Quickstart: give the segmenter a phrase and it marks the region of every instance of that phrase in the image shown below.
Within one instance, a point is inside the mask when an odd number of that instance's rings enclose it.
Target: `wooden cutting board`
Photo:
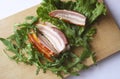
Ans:
[[[109,13],[108,11],[107,16],[101,18],[98,23],[97,23],[93,26],[96,26],[97,30],[97,34],[95,36],[94,40],[92,42],[92,47],[95,52],[96,52],[97,60],[98,61],[99,61],[115,53],[120,50],[120,31],[114,21]],[[0,41],[0,79],[60,79],[55,75],[53,74],[49,71],[45,74],[40,71],[39,75],[35,75],[35,73],[36,67],[23,64],[24,63],[15,64],[17,63],[11,60],[4,54],[3,50],[5,47]],[[24,18],[29,15],[35,15],[37,6],[31,8],[16,14],[6,18],[0,21],[0,37],[4,37],[5,38],[12,34],[13,32],[13,26],[16,22],[17,23],[23,22]],[[87,65],[91,65],[94,63],[90,61],[92,60],[88,60],[85,62]],[[79,49],[76,50],[79,51]]]

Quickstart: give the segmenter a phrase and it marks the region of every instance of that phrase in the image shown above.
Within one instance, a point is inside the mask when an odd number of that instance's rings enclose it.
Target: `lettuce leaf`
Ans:
[[[36,11],[37,13],[37,17],[31,16],[27,17],[26,20],[26,21],[21,24],[16,25],[15,28],[14,34],[7,38],[8,39],[0,38],[0,39],[6,46],[8,51],[12,51],[14,54],[14,56],[10,57],[9,55],[9,57],[17,62],[23,62],[27,64],[34,65],[38,68],[37,69],[36,74],[38,74],[40,69],[42,69],[44,73],[45,72],[48,70],[52,71],[54,73],[59,76],[63,77],[65,73],[66,74],[69,74],[78,75],[77,71],[87,68],[87,66],[82,62],[84,61],[88,58],[91,57],[95,63],[95,53],[91,50],[91,46],[89,42],[93,39],[93,36],[96,32],[96,30],[92,25],[99,16],[104,15],[105,15],[106,11],[106,9],[103,3],[96,2],[98,1],[96,0],[76,0],[76,2],[71,1],[65,2],[64,2],[60,0],[43,0],[43,1],[40,5]],[[28,42],[28,37],[27,35],[30,31],[32,29],[36,31],[38,29],[34,27],[37,26],[34,24],[40,20],[43,22],[50,22],[56,26],[62,31],[63,31],[67,38],[71,48],[72,49],[62,52],[58,57],[54,57],[52,58],[56,61],[52,62],[48,61],[44,56],[44,55],[38,52],[30,42]],[[50,12],[58,9],[63,9],[75,11],[81,13],[87,17],[86,27],[83,27],[72,24],[67,23],[59,19],[53,18],[49,16],[49,12]],[[77,47],[79,47],[83,48],[83,50],[81,54],[79,56],[74,53],[74,49]],[[82,50],[81,48],[80,50]]]

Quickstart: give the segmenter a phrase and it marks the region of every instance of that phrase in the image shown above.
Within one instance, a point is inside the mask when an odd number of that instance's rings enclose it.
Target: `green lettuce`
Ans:
[[[12,56],[7,55],[9,56],[9,57],[17,62],[23,62],[30,65],[34,65],[37,67],[37,71],[36,74],[38,74],[41,69],[45,72],[48,70],[49,70],[58,75],[59,76],[63,77],[63,75],[68,74],[78,75],[77,72],[78,71],[84,69],[88,68],[87,67],[83,62],[84,61],[88,58],[91,57],[95,63],[95,53],[91,50],[91,46],[89,42],[93,39],[93,35],[96,33],[96,29],[91,25],[96,21],[96,19],[100,17],[98,16],[105,15],[106,11],[106,9],[103,3],[96,2],[98,1],[96,0],[76,0],[76,2],[71,1],[65,2],[64,2],[60,0],[43,0],[43,1],[37,9],[36,11],[37,13],[37,17],[33,16],[30,16],[26,18],[26,21],[21,24],[17,24],[15,27],[15,29],[14,34],[7,38],[8,39],[0,38],[0,39],[6,46],[6,50],[13,52],[15,54]],[[44,55],[38,52],[31,43],[28,42],[28,38],[27,34],[31,32],[29,31],[32,29],[35,31],[38,29],[34,27],[37,25],[35,25],[37,21],[38,21],[40,20],[43,22],[50,22],[56,26],[65,34],[67,38],[71,49],[63,52],[57,57],[53,57],[53,59],[56,61],[52,62],[48,61],[44,56]],[[49,16],[49,12],[50,12],[58,9],[63,9],[75,11],[80,13],[86,16],[87,18],[86,26],[84,27],[79,26],[72,24],[67,23],[59,19],[53,18]],[[74,49],[78,47],[79,47],[83,48],[78,50],[83,50],[81,54],[82,55],[77,55],[74,53]]]

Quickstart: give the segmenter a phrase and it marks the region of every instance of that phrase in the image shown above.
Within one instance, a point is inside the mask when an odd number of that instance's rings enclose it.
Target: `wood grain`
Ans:
[[[99,61],[115,53],[120,50],[120,31],[114,21],[109,13],[108,11],[107,16],[101,18],[98,23],[97,23],[93,26],[96,26],[97,30],[97,34],[95,36],[94,40],[92,42],[92,47],[95,52],[96,52],[97,60],[98,61]],[[29,66],[22,63],[16,64],[16,62],[12,61],[3,53],[4,45],[0,42],[0,73],[0,79],[60,79],[55,75],[53,74],[49,71],[45,74],[40,71],[39,75],[36,76],[35,73],[36,67],[32,66]],[[0,37],[4,37],[5,38],[12,34],[13,32],[13,26],[15,23],[19,23],[24,20],[25,17],[29,15],[36,15],[35,13],[37,6],[31,8],[16,14],[6,18],[0,21]],[[86,60],[85,64],[86,63],[87,65],[91,65],[94,63],[90,61],[92,60]],[[77,51],[81,50],[79,49],[75,50]]]

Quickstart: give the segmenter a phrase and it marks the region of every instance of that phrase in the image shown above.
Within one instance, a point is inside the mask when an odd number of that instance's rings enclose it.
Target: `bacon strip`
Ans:
[[[38,50],[39,51],[45,55],[46,57],[47,58],[51,60],[51,57],[54,56],[54,52],[42,44],[41,42],[36,35],[34,31],[31,32],[33,33],[28,34],[28,37],[30,41]]]
[[[37,36],[36,34],[32,29],[31,33],[28,34],[29,41],[37,48],[39,52],[44,54],[46,58],[51,59],[49,60],[53,60],[50,58],[53,56],[59,55],[60,53],[68,48],[68,42],[65,36],[60,30],[55,27],[46,26],[46,25],[39,24],[37,27],[39,30],[37,33]]]
[[[58,54],[66,49],[66,45],[68,44],[67,40],[65,36],[60,30],[55,27],[51,27],[44,25],[39,24],[37,27],[42,34],[48,39],[57,51],[56,54]]]
[[[51,12],[48,14],[52,17],[58,18],[66,21],[76,25],[85,26],[86,21],[86,17],[83,15],[79,13],[73,11],[65,10],[55,10]]]

